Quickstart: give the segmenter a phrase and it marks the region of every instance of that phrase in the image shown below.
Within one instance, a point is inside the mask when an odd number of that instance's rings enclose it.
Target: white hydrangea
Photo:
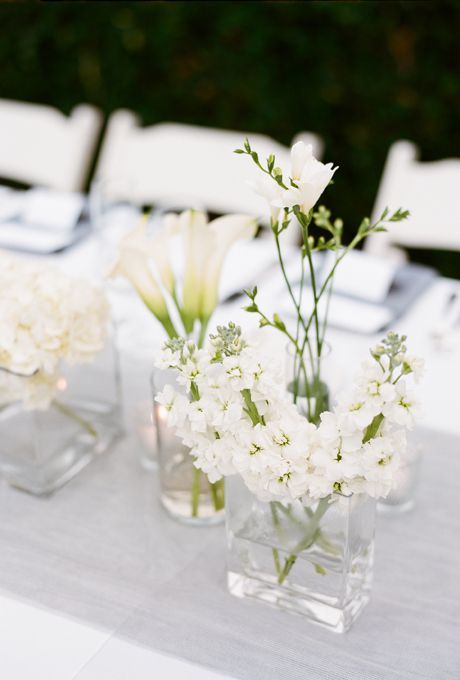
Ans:
[[[402,340],[393,334],[371,353],[375,360],[364,364],[349,394],[342,396],[333,412],[323,412],[319,426],[309,423],[293,403],[283,383],[282,366],[271,357],[264,357],[259,346],[249,344],[234,325],[220,329],[218,336],[211,336],[211,345],[203,350],[182,341],[170,341],[156,363],[160,367],[175,367],[178,390],[169,385],[156,399],[167,408],[170,423],[191,451],[195,466],[204,471],[212,482],[231,474],[239,474],[249,488],[259,499],[289,501],[300,498],[307,504],[336,492],[344,494],[365,493],[375,497],[387,495],[394,483],[405,446],[405,429],[412,426],[416,410],[416,402],[401,378],[421,368],[418,359],[406,360]]]
[[[56,268],[42,262],[19,259],[6,253],[0,253],[0,317],[2,321],[0,331],[0,402],[5,403],[15,400],[22,400],[26,408],[47,408],[54,395],[61,361],[73,364],[92,361],[96,353],[102,349],[106,340],[109,311],[107,300],[102,290],[81,279],[72,279]]]

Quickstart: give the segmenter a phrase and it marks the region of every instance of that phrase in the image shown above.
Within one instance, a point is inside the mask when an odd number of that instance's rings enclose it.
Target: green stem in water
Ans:
[[[223,479],[213,483],[209,482],[210,491],[213,504],[214,508],[217,512],[223,509],[225,504],[224,495],[224,490]]]
[[[193,465],[193,478],[192,482],[191,505],[191,513],[192,517],[197,517],[198,515],[201,481],[201,471]]]
[[[293,551],[286,559],[281,572],[278,571],[278,583],[282,584],[289,574],[297,559],[299,553],[309,548],[315,541],[320,532],[319,525],[322,518],[329,506],[329,496],[320,500],[317,507],[310,520],[308,533],[304,537],[295,547]]]
[[[96,429],[89,422],[83,418],[73,409],[66,405],[61,402],[55,400],[53,403],[56,409],[60,411],[72,420],[73,420],[77,423],[92,436],[96,439],[98,438],[98,434]]]
[[[270,508],[272,516],[273,523],[279,533],[280,523],[277,511],[275,502],[270,502]],[[281,572],[281,567],[278,549],[272,547],[272,552],[276,570],[278,578]]]

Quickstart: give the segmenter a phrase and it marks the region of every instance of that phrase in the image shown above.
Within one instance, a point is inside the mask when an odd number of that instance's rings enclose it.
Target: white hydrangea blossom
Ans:
[[[25,408],[47,408],[54,395],[61,361],[73,364],[92,361],[96,353],[102,349],[106,340],[109,309],[104,292],[84,280],[71,278],[59,270],[45,263],[20,259],[5,253],[0,253],[0,316],[2,320],[0,331],[0,404],[22,399]]]
[[[420,360],[405,357],[404,339],[390,333],[382,344],[370,351],[375,361],[363,364],[350,392],[342,397],[333,411],[323,413],[319,427],[309,423],[292,402],[283,382],[282,367],[271,357],[265,357],[258,346],[249,344],[241,335],[241,330],[232,323],[226,328],[219,328],[207,349],[198,349],[192,344],[179,340],[169,341],[156,366],[174,368],[177,374],[178,391],[169,384],[156,399],[167,408],[170,423],[191,451],[195,466],[204,471],[212,483],[229,474],[240,474],[249,489],[260,499],[288,501],[301,498],[305,503],[338,492],[343,494],[366,493],[374,497],[384,496],[392,489],[405,447],[405,429],[413,425],[416,405],[405,384],[404,376],[421,371]]]

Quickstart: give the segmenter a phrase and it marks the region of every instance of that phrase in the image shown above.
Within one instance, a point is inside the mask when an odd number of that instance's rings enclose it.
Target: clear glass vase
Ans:
[[[295,353],[292,343],[286,347],[286,385],[300,413],[313,423],[318,424],[322,412],[330,409],[332,400],[342,386],[342,377],[340,368],[334,363],[331,348],[328,343],[323,342],[319,353],[315,343],[311,342],[305,347],[302,357]]]
[[[111,339],[96,357],[92,363],[61,367],[57,380],[52,381],[52,399],[48,406],[46,401],[39,407],[26,409],[21,400],[13,400],[0,406],[0,472],[11,485],[36,495],[49,494],[71,479],[96,456],[106,451],[121,433],[120,382],[116,348]],[[47,389],[47,384],[40,373],[29,377],[12,375],[14,392]]]
[[[401,456],[401,464],[396,477],[394,486],[388,495],[384,498],[379,499],[377,506],[379,513],[390,515],[398,515],[412,510],[415,506],[417,490],[419,482],[421,463],[421,448],[420,444],[411,442],[407,450]]]
[[[158,452],[158,466],[160,489],[160,499],[163,507],[173,518],[184,523],[195,525],[212,525],[222,522],[224,518],[224,484],[223,480],[213,483],[209,482],[207,476],[193,465],[193,458],[188,447],[184,446],[171,427],[167,423],[167,413],[164,406],[155,401],[155,396],[168,384],[173,384],[174,388],[178,389],[174,372],[166,370],[155,370],[152,375],[153,407],[154,423],[156,428]]]
[[[228,548],[228,588],[234,596],[253,598],[305,616],[311,621],[337,632],[347,631],[369,600],[372,575],[374,531],[375,523],[375,501],[364,494],[347,497],[336,494],[307,506],[298,501],[287,504],[276,502],[261,502],[249,491],[239,476],[226,478],[226,513]]]

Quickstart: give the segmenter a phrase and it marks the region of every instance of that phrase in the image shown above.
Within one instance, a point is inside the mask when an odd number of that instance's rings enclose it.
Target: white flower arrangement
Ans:
[[[404,336],[389,333],[380,345],[371,350],[372,362],[364,363],[350,393],[342,396],[334,410],[323,412],[318,426],[309,422],[298,410],[286,388],[282,369],[272,356],[264,356],[259,347],[242,337],[240,328],[231,323],[226,327],[220,327],[206,348],[199,350],[193,342],[174,340],[167,343],[157,363],[158,367],[174,369],[178,388],[169,385],[155,398],[167,410],[169,422],[186,446],[190,447],[195,467],[205,472],[212,483],[228,475],[239,474],[252,493],[262,501],[292,501],[299,498],[306,503],[338,493],[345,495],[365,493],[373,497],[385,496],[391,490],[405,446],[405,430],[412,427],[417,408],[416,401],[407,389],[405,377],[411,374],[417,379],[423,369],[421,360],[407,358]]]
[[[47,408],[55,395],[61,362],[72,364],[91,362],[104,345],[108,331],[109,307],[104,292],[85,280],[72,278],[56,268],[44,263],[20,259],[5,253],[0,253],[0,316],[2,320],[0,331],[0,404],[22,400],[25,408]]]

